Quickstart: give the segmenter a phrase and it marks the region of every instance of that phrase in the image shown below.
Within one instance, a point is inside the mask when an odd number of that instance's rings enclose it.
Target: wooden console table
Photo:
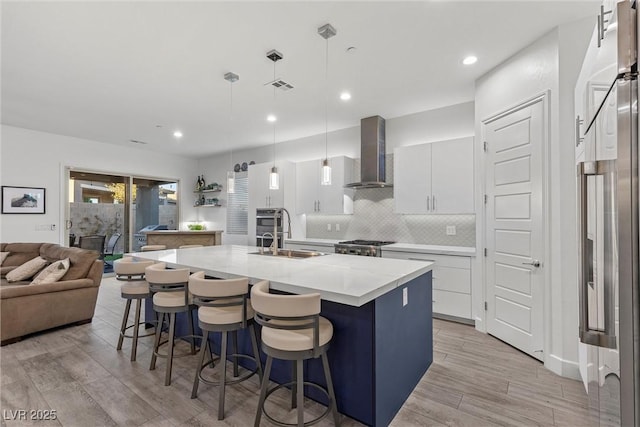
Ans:
[[[169,249],[175,249],[183,245],[199,244],[205,246],[216,246],[222,244],[221,238],[222,230],[188,231],[170,230],[146,231],[147,241],[147,245],[165,245]]]

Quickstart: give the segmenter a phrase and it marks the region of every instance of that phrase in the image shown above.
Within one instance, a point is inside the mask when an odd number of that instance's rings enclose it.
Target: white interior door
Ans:
[[[543,312],[544,260],[543,193],[542,155],[545,136],[544,127],[543,104],[542,99],[526,104],[483,124],[483,135],[487,144],[485,160],[485,190],[487,195],[485,235],[487,252],[485,262],[487,306],[487,331],[491,334],[532,356],[541,360],[543,356]]]

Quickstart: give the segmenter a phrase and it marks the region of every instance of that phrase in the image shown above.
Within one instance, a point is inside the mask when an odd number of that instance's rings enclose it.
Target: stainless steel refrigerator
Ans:
[[[604,1],[581,69],[575,91],[576,125],[576,158],[578,177],[578,218],[580,242],[579,291],[580,316],[579,323],[581,371],[587,387],[592,425],[640,426],[639,275],[639,239],[638,134],[637,31],[635,1]]]

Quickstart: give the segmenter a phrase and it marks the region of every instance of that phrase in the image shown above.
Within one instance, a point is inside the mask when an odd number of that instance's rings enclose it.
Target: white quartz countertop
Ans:
[[[377,258],[335,254],[301,259],[251,254],[259,248],[246,246],[225,245],[185,249],[170,249],[158,251],[130,253],[137,258],[166,262],[169,267],[189,267],[193,272],[203,270],[208,275],[221,278],[248,277],[253,285],[261,280],[269,280],[273,289],[298,294],[318,292],[324,300],[355,306],[361,306],[419,276],[432,270],[434,263],[418,261]]]
[[[422,253],[447,255],[468,256],[475,256],[476,252],[475,247],[448,246],[415,244],[407,243],[394,243],[396,244],[385,245],[381,247],[383,253],[386,251]]]

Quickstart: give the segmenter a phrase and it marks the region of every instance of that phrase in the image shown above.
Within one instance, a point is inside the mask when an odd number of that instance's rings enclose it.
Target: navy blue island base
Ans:
[[[322,315],[332,322],[335,332],[328,353],[339,412],[369,426],[387,426],[397,413],[431,364],[433,359],[432,292],[432,273],[428,272],[359,307],[322,300]],[[325,386],[320,358],[305,361],[305,380]],[[280,383],[290,381],[292,369],[290,364],[275,360],[270,380]],[[324,396],[312,388],[305,386],[305,395],[322,403],[327,404]],[[240,351],[250,354],[249,336],[241,331],[239,347]],[[187,333],[186,314],[178,314],[177,335]],[[146,322],[153,319],[151,301],[146,300]],[[213,334],[212,346],[219,352],[219,334]],[[200,333],[196,320],[196,333]],[[406,304],[403,295],[406,291]]]

